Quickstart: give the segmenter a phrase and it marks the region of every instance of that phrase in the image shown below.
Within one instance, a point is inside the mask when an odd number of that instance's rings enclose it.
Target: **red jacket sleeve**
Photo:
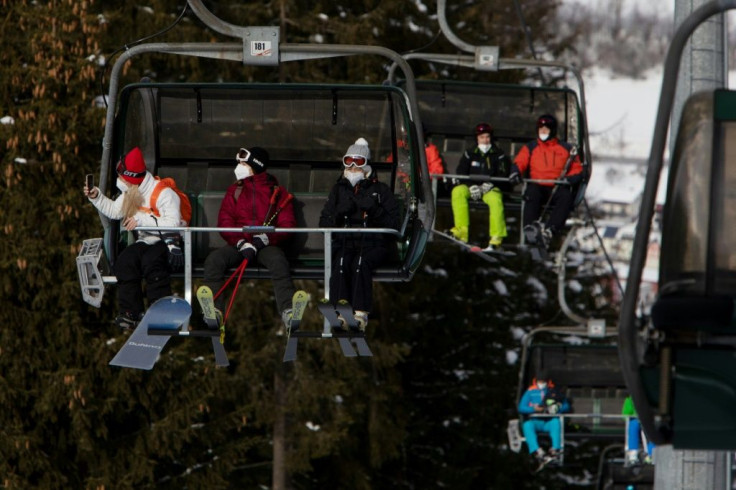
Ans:
[[[530,161],[530,153],[527,145],[524,145],[518,153],[514,160],[514,163],[519,170],[521,175],[526,175],[527,169],[529,165]]]
[[[220,207],[217,226],[222,228],[225,227],[239,227],[236,216],[236,204],[234,198],[234,192],[237,186],[232,184],[227,190]],[[244,237],[243,233],[227,232],[221,232],[221,235],[226,242],[231,245],[236,245],[238,241]]]

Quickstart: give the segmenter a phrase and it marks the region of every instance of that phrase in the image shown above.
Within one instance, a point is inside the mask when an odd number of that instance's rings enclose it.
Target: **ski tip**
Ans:
[[[211,289],[208,286],[204,285],[202,286],[200,286],[197,290],[197,295],[211,295],[212,293]]]

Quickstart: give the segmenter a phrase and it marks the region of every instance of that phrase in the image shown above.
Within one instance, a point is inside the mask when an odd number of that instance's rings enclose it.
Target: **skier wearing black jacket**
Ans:
[[[332,188],[320,217],[320,227],[379,228],[398,229],[400,225],[399,204],[389,186],[377,180],[369,164],[370,150],[366,140],[360,137],[347,151],[343,159],[344,172]],[[330,281],[331,299],[334,305],[339,300],[347,300],[355,309],[355,317],[361,330],[365,329],[372,303],[372,272],[383,263],[388,254],[389,247],[394,238],[390,235],[370,233],[337,233],[333,235],[332,252],[332,275]]]

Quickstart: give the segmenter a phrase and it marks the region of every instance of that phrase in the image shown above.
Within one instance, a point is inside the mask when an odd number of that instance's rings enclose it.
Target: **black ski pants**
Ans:
[[[553,233],[559,233],[563,228],[572,208],[573,197],[571,187],[567,185],[550,186],[546,186],[533,183],[528,183],[524,197],[525,203],[523,221],[525,226],[530,224],[542,218],[542,213],[546,211],[543,207],[549,202],[550,210],[547,221],[544,223],[546,228],[552,229]]]
[[[152,245],[142,242],[137,242],[126,247],[119,256],[114,267],[114,272],[117,278],[118,302],[120,312],[127,312],[135,318],[144,311],[143,294],[143,279],[146,283],[146,295],[149,305],[162,297],[172,295],[168,263],[168,249],[166,244],[161,240]]]
[[[289,264],[284,252],[279,246],[266,246],[256,254],[256,262],[268,269],[271,275],[278,312],[281,313],[292,306],[292,298],[296,290],[293,284]],[[204,284],[212,289],[213,294],[217,294],[226,281],[226,275],[230,269],[238,267],[244,259],[240,252],[234,246],[228,245],[211,252],[205,260],[204,271]],[[224,313],[225,299],[227,295],[222,292],[215,302],[215,306]]]
[[[330,281],[330,297],[333,304],[342,299],[347,300],[355,310],[370,312],[372,305],[372,283],[373,271],[383,263],[387,255],[387,247],[378,245],[359,247],[338,247],[333,251],[332,264],[332,271]]]

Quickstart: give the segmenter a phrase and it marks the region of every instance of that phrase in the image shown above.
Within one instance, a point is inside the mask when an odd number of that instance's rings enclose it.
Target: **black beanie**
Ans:
[[[250,149],[250,154],[246,162],[253,170],[254,174],[258,174],[264,172],[269,164],[270,160],[268,152],[264,149],[260,147],[254,147]]]

